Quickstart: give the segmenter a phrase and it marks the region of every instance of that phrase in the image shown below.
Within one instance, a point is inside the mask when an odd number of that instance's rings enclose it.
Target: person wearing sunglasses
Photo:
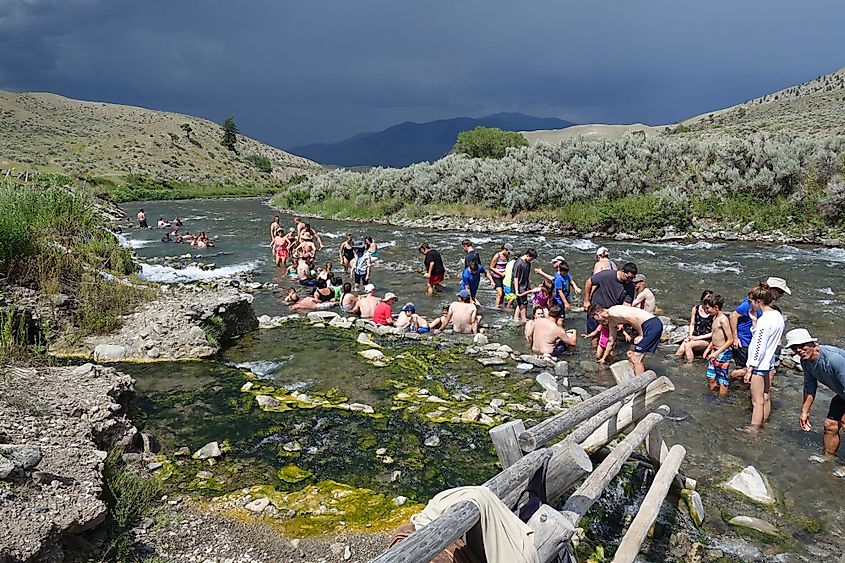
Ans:
[[[845,350],[831,345],[819,345],[817,339],[812,337],[806,329],[800,328],[788,331],[786,335],[786,346],[800,357],[804,374],[803,401],[799,422],[801,429],[808,433],[812,428],[809,419],[819,381],[835,392],[825,419],[823,439],[825,460],[835,459],[840,442],[839,434],[845,422]]]

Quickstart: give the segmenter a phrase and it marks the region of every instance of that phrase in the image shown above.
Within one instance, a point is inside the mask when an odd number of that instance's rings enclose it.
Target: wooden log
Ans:
[[[591,472],[593,468],[592,463],[579,444],[563,443],[553,448],[544,450],[549,452],[551,458],[548,465],[546,477],[546,487],[548,499],[558,498],[562,492],[557,493],[557,497],[549,495],[550,491],[555,490],[563,484],[567,484],[567,488]],[[516,505],[529,480],[533,473],[531,473],[525,481],[517,485],[500,497],[506,505],[512,508]]]
[[[492,442],[494,446],[502,468],[505,469],[523,457],[523,452],[519,445],[518,438],[519,434],[525,431],[525,427],[522,420],[513,420],[490,429],[489,434]]]
[[[618,401],[635,393],[646,387],[658,377],[653,371],[648,371],[625,383],[617,385],[607,390],[561,412],[537,424],[519,435],[519,443],[522,450],[526,452],[532,451],[554,439]]]
[[[565,493],[568,489],[585,475],[578,467],[559,460],[566,448],[574,444],[578,444],[609,419],[618,413],[623,404],[617,402],[592,417],[579,426],[563,440],[551,447],[552,457],[547,472],[546,483],[547,499],[555,500]]]
[[[527,525],[534,530],[534,545],[537,549],[539,561],[545,563],[554,559],[566,545],[565,537],[571,537],[574,532],[574,527],[562,514],[547,504],[543,504],[528,521]]]
[[[416,531],[406,539],[380,555],[372,559],[369,563],[427,563],[456,539],[462,536],[468,531],[479,521],[480,515],[478,507],[470,501],[459,501],[434,521]]]
[[[573,526],[577,526],[583,516],[601,495],[604,489],[617,474],[630,455],[638,445],[642,443],[652,428],[661,422],[669,410],[667,406],[661,406],[654,412],[645,416],[629,434],[615,447],[604,461],[586,478],[582,484],[566,502],[562,510],[563,515],[568,519]]]
[[[643,541],[657,517],[664,500],[685,456],[686,451],[682,445],[675,445],[669,451],[660,469],[655,476],[650,488],[643,501],[636,516],[629,527],[618,548],[613,559],[613,563],[633,563],[638,555]]]
[[[660,377],[648,385],[643,392],[638,392],[630,399],[624,403],[617,415],[595,430],[591,435],[580,443],[588,454],[594,453],[611,441],[614,437],[631,425],[644,417],[669,393],[674,391],[675,387],[667,377]]]
[[[668,448],[664,441],[659,427],[655,427],[649,434],[645,444],[648,457],[655,470],[659,470],[663,461],[668,454]]]
[[[623,383],[633,378],[635,375],[634,369],[632,363],[628,360],[621,360],[611,365],[610,369],[617,383],[618,384]]]

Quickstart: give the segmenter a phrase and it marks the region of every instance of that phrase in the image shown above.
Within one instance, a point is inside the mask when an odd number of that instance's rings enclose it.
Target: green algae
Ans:
[[[284,482],[294,484],[305,480],[313,476],[313,472],[301,468],[294,464],[288,464],[281,468],[277,473],[277,477]]]

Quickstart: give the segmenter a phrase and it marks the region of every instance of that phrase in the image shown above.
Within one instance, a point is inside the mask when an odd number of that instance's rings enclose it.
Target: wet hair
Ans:
[[[638,275],[638,268],[636,264],[631,262],[627,262],[622,267],[621,271],[627,274]]]
[[[592,318],[595,314],[603,312],[605,309],[605,307],[598,303],[593,303],[590,308],[588,314],[588,318]]]
[[[444,313],[448,312],[449,308],[449,306],[448,305],[444,305],[441,310],[442,313]]]
[[[420,245],[419,250],[421,251],[425,250],[429,250],[431,248],[429,244],[428,243],[424,243]]]
[[[374,243],[374,239],[370,236],[368,236],[364,239],[366,243],[370,244]]]
[[[343,282],[341,277],[336,276],[330,281],[332,281],[332,285],[336,287],[340,286]]]
[[[563,273],[569,273],[570,267],[566,261],[562,261],[559,263],[558,270]]]
[[[704,291],[703,291],[700,298],[700,301],[703,305],[706,298],[714,294],[715,293],[711,290],[706,290]]]
[[[479,264],[477,260],[474,259],[470,261],[469,266],[468,266],[471,271],[478,271],[479,267]]]
[[[714,307],[720,310],[724,309],[724,297],[718,294],[714,294],[712,293],[706,297],[702,300],[702,304],[709,307]]]
[[[758,300],[762,301],[765,305],[769,305],[773,302],[774,298],[771,288],[766,284],[762,282],[750,290],[748,296],[750,300],[754,301]]]
[[[349,282],[345,282],[347,283],[343,283],[342,292],[344,294],[353,292],[352,291],[352,284]],[[340,278],[335,278],[338,279]]]
[[[315,284],[318,289],[322,289],[327,287],[327,285],[326,280],[320,279],[315,279]]]
[[[528,256],[533,259],[537,258],[538,254],[534,248],[527,248],[524,254]]]
[[[468,239],[464,239],[461,244],[463,245],[461,246],[473,246],[473,243]]]
[[[310,225],[309,223],[305,223],[304,225],[305,229],[310,229]]]
[[[560,306],[556,303],[551,303],[548,308],[548,316],[556,319],[561,316],[561,310]]]

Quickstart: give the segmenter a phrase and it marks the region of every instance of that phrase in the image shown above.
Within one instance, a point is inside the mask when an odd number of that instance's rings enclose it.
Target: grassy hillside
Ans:
[[[74,173],[88,176],[115,177],[134,176],[194,183],[238,184],[285,180],[318,170],[316,163],[243,136],[238,137],[238,155],[220,145],[221,129],[218,124],[200,118],[130,106],[75,100],[48,93],[15,93],[0,91],[0,121],[2,128],[0,139],[0,168],[14,167],[33,171]],[[183,129],[182,124],[190,125],[190,136]]]
[[[748,135],[760,132],[783,132],[808,137],[825,137],[845,134],[845,67],[834,72],[805,83],[787,88],[735,106],[691,118],[668,130],[669,134],[681,135],[688,138],[715,140]]]

